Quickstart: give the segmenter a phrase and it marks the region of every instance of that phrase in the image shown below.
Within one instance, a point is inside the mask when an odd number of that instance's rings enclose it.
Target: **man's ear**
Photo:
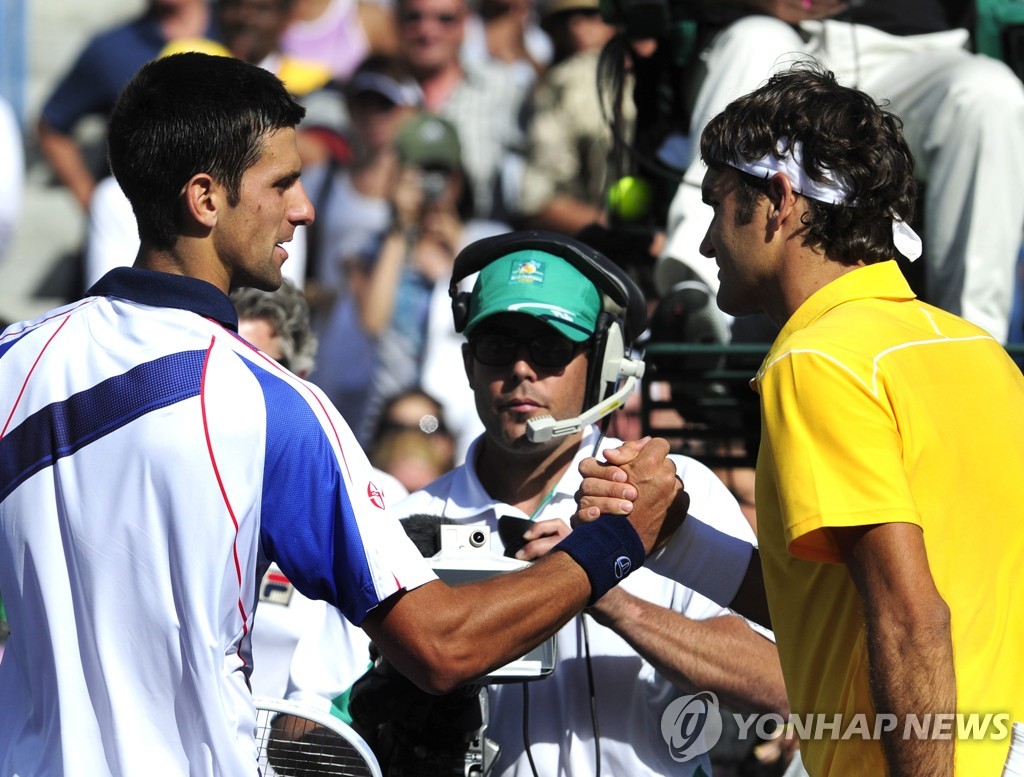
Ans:
[[[768,181],[766,193],[770,203],[771,211],[768,219],[777,230],[784,222],[796,214],[798,218],[797,207],[798,195],[793,189],[789,177],[783,173],[779,172],[774,174]]]
[[[198,173],[190,178],[183,188],[182,197],[182,205],[187,219],[207,228],[215,227],[220,208],[226,205],[222,188],[208,173]]]

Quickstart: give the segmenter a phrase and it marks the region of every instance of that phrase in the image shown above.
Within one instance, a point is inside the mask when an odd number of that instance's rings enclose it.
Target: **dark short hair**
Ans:
[[[180,234],[179,197],[186,182],[197,173],[207,173],[226,187],[230,204],[238,204],[242,174],[260,158],[268,132],[298,125],[306,111],[290,96],[278,78],[262,68],[231,58],[188,52],[154,60],[143,66],[121,93],[109,122],[108,143],[111,169],[134,209],[141,239],[163,249],[172,247]]]
[[[893,213],[909,222],[913,218],[916,201],[913,157],[902,134],[902,122],[862,91],[840,85],[833,73],[812,62],[803,62],[771,77],[765,85],[731,103],[706,126],[701,138],[701,154],[708,166],[720,168],[742,160],[755,161],[775,152],[779,138],[788,138],[789,146],[799,141],[803,147],[803,167],[810,178],[824,183],[827,173],[840,179],[850,192],[850,204],[827,204],[808,198],[809,208],[803,219],[806,226],[805,244],[821,249],[830,258],[845,263],[882,261],[897,256],[892,234]],[[737,211],[740,220],[753,218],[753,206],[765,192],[763,183],[742,173]]]

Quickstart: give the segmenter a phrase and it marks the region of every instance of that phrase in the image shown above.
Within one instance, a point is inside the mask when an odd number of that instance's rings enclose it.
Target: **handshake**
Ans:
[[[657,438],[645,438],[604,452],[604,462],[594,458],[585,459],[578,468],[584,479],[576,494],[578,509],[572,520],[573,527],[594,521],[602,516],[621,516],[626,518],[639,536],[647,555],[646,566],[653,571],[680,583],[766,627],[771,628],[757,548],[748,543],[722,532],[688,514],[690,499],[671,459],[667,441]]]

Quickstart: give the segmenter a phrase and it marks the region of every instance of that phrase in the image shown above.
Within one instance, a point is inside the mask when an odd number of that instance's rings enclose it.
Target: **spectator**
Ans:
[[[295,0],[290,22],[281,39],[282,50],[297,57],[316,61],[328,67],[334,80],[344,83],[351,77],[359,64],[371,54],[394,54],[397,49],[397,35],[393,13],[385,4],[371,0]]]
[[[619,444],[603,438],[596,426],[541,441],[531,441],[528,425],[547,415],[562,420],[594,407],[607,391],[605,381],[588,379],[604,366],[596,327],[622,327],[602,316],[602,294],[615,294],[614,304],[622,304],[630,282],[612,263],[580,243],[549,233],[514,233],[475,243],[459,256],[453,284],[469,271],[480,270],[471,295],[456,296],[456,328],[465,333],[464,366],[485,431],[473,444],[465,463],[397,506],[399,515],[434,514],[464,524],[488,525],[494,551],[504,552],[498,520],[505,515],[532,522],[515,557],[532,561],[543,556],[571,531],[566,520],[575,508],[574,496],[580,480],[576,467],[583,458]],[[516,684],[491,686],[488,734],[501,748],[494,775],[529,774],[533,763],[537,774],[592,775],[598,770],[615,775],[694,775],[711,772],[706,756],[677,764],[661,734],[661,716],[674,697],[697,690],[711,690],[739,710],[787,712],[775,646],[743,621],[695,593],[656,575],[639,573],[622,589],[593,603],[587,614],[557,633],[557,664],[551,676],[530,685],[528,698]],[[688,509],[729,533],[753,542],[753,535],[733,498],[711,472],[695,461],[673,455],[674,468],[695,496]],[[316,687],[324,700],[337,697],[351,678],[336,675],[329,642],[311,638],[324,650],[311,668],[309,654],[302,672],[306,698]],[[636,289],[628,294],[626,342],[645,318],[643,298]],[[615,279],[597,287],[579,268],[601,268]],[[336,626],[327,626],[316,633],[340,633]],[[593,665],[594,682],[588,680],[588,663]],[[607,358],[618,355],[611,346]]]
[[[230,298],[239,318],[238,334],[243,338],[260,349],[270,358],[299,377],[306,379],[314,367],[317,348],[317,339],[311,328],[309,309],[301,291],[285,278],[277,291],[269,292],[251,288],[241,288],[231,291]]]
[[[901,219],[911,217],[915,201],[914,162],[895,115],[883,110],[864,92],[839,85],[831,73],[807,66],[773,76],[765,86],[732,103],[705,127],[700,150],[709,167],[701,189],[715,216],[700,249],[721,267],[718,302],[736,317],[763,311],[781,331],[753,381],[761,401],[764,434],[757,463],[756,494],[761,558],[748,569],[764,576],[791,706],[796,716],[820,715],[846,732],[855,716],[887,723],[871,737],[834,735],[802,741],[804,762],[811,776],[996,775],[1006,757],[1009,722],[1024,721],[1024,681],[1016,639],[1024,630],[1024,611],[1013,602],[1024,558],[1024,542],[1011,509],[1024,474],[1024,378],[998,342],[981,328],[916,299],[892,257],[915,254],[916,237]],[[616,474],[616,468],[585,461],[580,515],[645,507],[596,497],[621,494],[622,484],[592,479]],[[678,577],[696,561],[683,548],[700,524],[687,518],[678,538],[655,563],[657,569]],[[689,545],[700,562],[741,575],[746,564],[720,564],[717,540]],[[1005,728],[964,733],[972,715],[989,709],[1005,715]],[[959,713],[952,730],[932,726],[908,736],[911,723]],[[626,461],[635,451],[605,453],[612,465]]]
[[[605,209],[610,159],[613,147],[612,133],[606,117],[612,112],[600,102],[597,86],[599,58],[603,47],[616,31],[601,19],[597,0],[553,0],[545,7],[543,25],[555,42],[559,60],[542,78],[534,95],[522,187],[521,210],[529,226],[573,235],[592,223],[607,222]],[[623,106],[625,123],[631,127],[635,114],[628,86]]]
[[[225,44],[232,55],[246,62],[258,65],[276,74],[294,96],[302,98],[324,87],[332,75],[327,67],[310,59],[287,53],[281,47],[282,36],[289,23],[293,6],[296,0],[217,0],[217,21]]]
[[[14,238],[21,211],[24,180],[24,144],[20,127],[12,107],[0,96],[0,263],[5,259]]]
[[[458,348],[445,331],[439,331],[434,311],[447,306],[447,288],[455,253],[488,227],[467,221],[472,197],[468,193],[461,160],[461,142],[453,126],[443,119],[421,111],[404,122],[395,140],[399,164],[391,199],[394,219],[376,257],[370,262],[350,263],[349,280],[361,324],[376,344],[377,363],[360,434],[366,445],[386,400],[408,389],[423,386],[426,359],[439,359],[446,365],[458,358]],[[465,399],[465,393],[449,390],[445,394]],[[450,371],[440,370],[449,386]],[[433,353],[440,346],[446,353]]]
[[[900,117],[917,164],[916,173],[925,184],[924,213],[925,299],[944,309],[963,316],[1005,343],[1013,295],[1014,269],[1024,227],[1024,136],[1024,87],[1006,64],[967,51],[968,31],[960,27],[964,2],[941,0],[901,3],[872,0],[847,5],[836,0],[816,0],[812,3],[767,3],[756,0],[746,5],[772,16],[752,16],[731,24],[714,40],[705,55],[706,69],[691,120],[692,137],[698,138],[705,123],[730,102],[797,57],[813,56],[847,82],[884,101]],[[698,255],[699,244],[712,214],[698,199],[703,168],[695,157],[670,209],[669,230],[674,233],[666,254],[694,268],[713,289],[717,286],[716,268]]]
[[[74,131],[82,119],[88,116],[108,117],[121,90],[141,65],[157,56],[168,42],[183,38],[213,37],[208,0],[148,0],[145,12],[131,21],[108,29],[92,38],[46,100],[37,127],[40,149],[61,182],[70,192],[84,211],[88,208],[97,179],[107,175],[106,159],[90,160],[74,137]]]
[[[383,407],[371,443],[370,459],[375,466],[397,478],[407,492],[418,490],[452,469],[454,462],[455,447],[454,440],[445,423],[443,408],[435,398],[420,389],[411,389],[391,397]]]
[[[514,69],[515,77],[527,87],[532,86],[545,69],[552,59],[552,41],[537,23],[534,0],[481,0],[478,10],[467,17],[465,36],[460,52],[461,60],[471,66],[492,60],[508,64]]]
[[[123,90],[110,120],[110,165],[136,211],[142,243],[136,268],[117,268],[103,278],[92,296],[0,333],[0,404],[7,419],[0,454],[6,464],[0,502],[0,585],[11,630],[0,672],[0,774],[137,774],[160,769],[205,775],[255,772],[255,713],[248,685],[256,581],[274,560],[299,590],[343,608],[398,669],[428,691],[441,693],[522,655],[616,582],[589,548],[597,540],[638,566],[675,528],[611,518],[594,528],[582,527],[542,563],[519,573],[456,588],[437,581],[393,518],[351,431],[320,391],[260,356],[234,334],[237,319],[226,292],[237,286],[278,287],[290,235],[314,213],[298,177],[301,169],[294,128],[304,113],[272,73],[232,58],[185,53],[147,63]],[[680,487],[672,499],[688,501]]]
[[[360,324],[347,277],[350,263],[368,263],[375,257],[392,218],[390,201],[398,164],[394,143],[399,126],[423,103],[418,85],[394,57],[374,55],[362,62],[344,91],[350,122],[347,138],[353,153],[350,163],[344,165],[334,160],[306,171],[304,175],[319,218],[310,230],[311,256],[310,280],[305,288],[314,308],[314,326],[321,340],[321,358],[311,380],[323,389],[353,427],[363,418],[376,362],[375,346]]]
[[[503,166],[510,152],[521,152],[524,145],[520,114],[528,89],[511,74],[509,65],[491,60],[475,64],[464,63],[460,58],[460,48],[464,40],[468,12],[466,0],[397,0],[400,55],[423,90],[426,109],[450,121],[455,127],[462,144],[464,165],[474,197],[474,214],[480,218],[508,222],[509,214],[518,206],[518,190],[504,190],[506,182],[503,177]]]
[[[446,459],[439,454],[437,447],[423,433],[416,430],[399,430],[389,432],[376,438],[368,455],[372,464],[377,468],[395,478],[406,492],[422,488],[450,470],[452,465],[450,456]]]

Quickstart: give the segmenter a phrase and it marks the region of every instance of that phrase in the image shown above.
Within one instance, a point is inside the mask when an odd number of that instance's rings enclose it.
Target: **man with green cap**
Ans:
[[[543,240],[502,236],[478,242],[508,246],[507,252],[486,255],[470,295],[455,294],[456,327],[466,335],[462,358],[484,432],[470,447],[465,463],[396,505],[397,516],[437,515],[461,524],[488,525],[493,551],[510,555],[499,537],[499,519],[510,515],[531,522],[515,558],[532,561],[546,554],[571,532],[568,519],[575,512],[579,462],[621,442],[603,436],[597,425],[587,424],[574,433],[538,434],[527,425],[549,415],[562,424],[609,400],[588,395],[588,374],[602,357],[594,348],[609,324],[604,293],[565,256],[567,251],[600,256],[587,246],[551,233],[523,233]],[[641,568],[557,633],[557,664],[551,676],[528,684],[528,693],[514,684],[491,685],[487,736],[501,747],[494,775],[647,775],[711,775],[711,766],[705,751],[680,762],[672,752],[664,724],[674,699],[709,690],[723,706],[742,713],[788,713],[777,654],[773,641],[721,607],[677,583]],[[671,457],[691,499],[690,510],[722,531],[754,543],[754,536],[735,499],[710,470],[688,457]],[[642,309],[622,312],[624,320],[645,321],[639,290],[632,302]],[[602,256],[598,263],[615,276],[609,286],[630,281]],[[331,655],[324,654],[319,678],[327,685]],[[453,290],[458,283],[469,246],[456,262]],[[333,698],[343,687],[316,689],[322,698]]]

